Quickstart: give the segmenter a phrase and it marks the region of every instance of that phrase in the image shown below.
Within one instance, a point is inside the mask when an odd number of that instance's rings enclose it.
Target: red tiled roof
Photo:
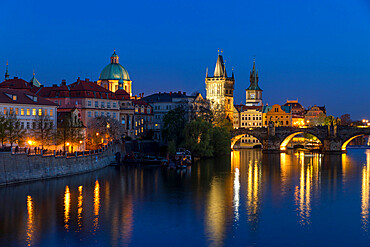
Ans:
[[[134,105],[143,105],[147,106],[150,105],[146,102],[142,100],[133,100]]]
[[[16,89],[0,88],[0,103],[21,104],[43,105],[57,106],[57,104],[48,100],[25,89]],[[5,94],[13,95],[17,96],[16,100],[11,100],[13,99]]]
[[[115,94],[117,99],[130,99],[130,95],[123,89],[120,89],[116,91]]]
[[[0,87],[3,88],[21,89],[31,89],[31,84],[28,82],[24,80],[17,77],[13,77],[15,78],[13,79],[6,80],[0,83]]]

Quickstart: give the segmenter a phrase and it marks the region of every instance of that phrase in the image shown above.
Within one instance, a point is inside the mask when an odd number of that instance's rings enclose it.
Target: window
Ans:
[[[110,117],[110,112],[107,112],[107,117]]]
[[[114,111],[113,116],[114,120],[116,117],[116,113]]]
[[[94,116],[95,118],[98,117],[98,112],[94,112]]]
[[[45,116],[48,115],[47,110],[46,108],[44,111],[44,114]]]
[[[13,114],[13,107],[10,107],[9,110],[9,114]]]
[[[113,102],[113,108],[116,108],[116,102]]]
[[[4,107],[4,115],[8,114],[7,113],[7,109],[8,108]]]
[[[289,125],[289,121],[286,121],[286,125]]]
[[[123,116],[121,120],[121,124],[125,124],[125,117]]]
[[[41,116],[42,114],[42,109],[38,109],[38,115]]]
[[[24,122],[21,122],[21,129],[24,129]]]
[[[107,108],[110,108],[111,105],[110,102],[107,102]]]
[[[36,109],[32,109],[32,115],[35,116],[36,114]]]
[[[30,127],[30,123],[28,122],[26,124],[28,130]]]
[[[101,116],[104,116],[104,112],[101,112]]]
[[[91,101],[88,101],[88,106],[91,107]]]
[[[139,109],[137,105],[135,107],[135,113],[138,113],[139,111]]]
[[[101,102],[101,108],[104,108],[105,107],[105,103],[103,102]]]
[[[24,108],[21,108],[21,116],[24,116]]]
[[[50,112],[50,116],[53,116],[53,110],[51,108]]]
[[[12,100],[15,100],[13,101],[17,100],[17,95],[12,95]]]
[[[88,117],[91,117],[91,112],[89,110],[88,114]]]
[[[95,107],[98,107],[99,103],[98,101],[95,101]]]
[[[30,109],[27,108],[26,113],[27,116],[31,115],[30,114]]]

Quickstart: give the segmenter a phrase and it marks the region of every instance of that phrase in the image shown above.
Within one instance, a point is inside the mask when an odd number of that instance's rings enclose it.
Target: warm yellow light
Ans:
[[[82,141],[81,141],[78,143],[82,144]]]
[[[99,133],[96,133],[96,136],[99,136]]]
[[[27,142],[30,146],[31,144],[32,146],[33,142],[32,140],[28,140]]]
[[[71,144],[68,142],[67,141],[66,146],[69,146]]]

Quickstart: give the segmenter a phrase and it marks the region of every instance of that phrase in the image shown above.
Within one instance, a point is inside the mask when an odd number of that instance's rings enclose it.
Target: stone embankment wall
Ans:
[[[107,166],[115,161],[115,153],[120,152],[122,157],[123,150],[122,149],[123,145],[118,143],[114,144],[110,143],[105,148],[94,152],[86,152],[82,154],[73,156],[57,156],[51,155],[47,156],[39,155],[15,154],[10,153],[0,153],[0,185],[4,185],[29,181],[42,179],[46,179],[83,173],[99,169]]]

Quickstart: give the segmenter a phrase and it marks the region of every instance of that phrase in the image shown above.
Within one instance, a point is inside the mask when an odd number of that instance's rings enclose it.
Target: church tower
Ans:
[[[231,77],[228,78],[225,65],[222,55],[219,54],[216,64],[213,77],[208,75],[208,68],[207,71],[205,80],[206,86],[206,97],[210,102],[213,110],[224,110],[227,118],[232,121],[233,119],[233,97],[234,85],[235,81],[233,72]]]
[[[253,69],[250,73],[250,85],[246,90],[246,105],[249,106],[262,106],[262,92],[263,90],[259,87],[258,83],[259,79],[258,75],[258,71],[256,71],[255,64],[255,59],[253,62]]]
[[[5,80],[9,80],[9,76],[8,67],[8,62],[7,60],[6,67]]]

